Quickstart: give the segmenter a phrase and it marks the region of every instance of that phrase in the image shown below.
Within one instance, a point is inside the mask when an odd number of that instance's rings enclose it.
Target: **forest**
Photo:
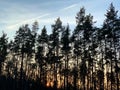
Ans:
[[[13,40],[9,40],[9,37],[7,37],[7,33],[2,32],[2,36],[0,36],[0,90],[120,90],[120,16],[118,16],[118,12],[115,8],[112,2],[106,11],[105,15],[105,19],[100,27],[93,25],[96,23],[93,19],[94,17],[90,14],[86,14],[86,11],[84,7],[80,8],[75,17],[76,21],[76,25],[73,31],[70,29],[69,22],[66,26],[62,24],[60,17],[55,20],[55,23],[51,25],[51,32],[52,33],[48,34],[46,26],[45,25],[39,34],[38,32],[39,28],[39,24],[36,20],[33,24],[31,29],[28,24],[23,25],[19,27],[19,28],[16,32]]]

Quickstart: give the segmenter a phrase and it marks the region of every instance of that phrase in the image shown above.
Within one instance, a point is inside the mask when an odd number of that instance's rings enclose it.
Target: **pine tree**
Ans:
[[[76,22],[77,24],[74,30],[71,38],[73,49],[73,56],[76,62],[75,68],[77,65],[78,71],[79,69],[79,65],[81,61],[80,61],[82,58],[83,52],[82,48],[83,50],[83,33],[84,29],[83,31],[83,25],[85,18],[85,9],[83,6],[77,14],[76,18]],[[81,75],[78,74],[76,75],[79,75],[80,76],[75,76],[77,77],[75,78],[77,79],[77,78],[78,77],[81,76]],[[77,71],[76,73],[78,73]]]
[[[43,28],[40,35],[38,36],[38,39],[37,39],[37,53],[36,53],[36,59],[39,64],[39,67],[40,67],[40,80],[43,81],[44,84],[46,84],[44,81],[45,81],[46,77],[45,77],[44,72],[46,72],[45,68],[42,67],[46,67],[46,63],[48,63],[46,62],[46,57],[45,56],[46,56],[46,52],[47,52],[46,49],[47,48],[47,43],[48,43],[48,35],[47,35],[47,31],[45,26]],[[42,80],[43,77],[44,79]],[[45,78],[44,77],[45,77]],[[42,83],[42,82],[41,83]]]
[[[112,67],[117,67],[118,66],[117,63],[117,51],[116,53],[117,48],[116,43],[117,39],[116,35],[119,30],[117,27],[119,27],[119,24],[116,23],[118,23],[118,19],[117,12],[119,12],[115,10],[115,8],[111,2],[111,4],[108,10],[107,11],[106,16],[105,14],[106,18],[103,25],[104,36],[107,41],[105,42],[107,43],[106,48],[106,54],[107,60],[108,58],[110,62],[111,74],[111,90],[113,90],[113,80],[115,79],[114,74],[114,68]],[[119,80],[115,80],[117,81],[117,89],[119,88],[119,84],[118,86]],[[116,79],[118,76],[117,75],[119,74],[116,73]],[[115,66],[112,65],[116,64],[115,65]],[[113,48],[115,49],[112,49]]]
[[[35,21],[32,26],[32,33],[31,31],[32,39],[31,37],[33,46],[34,53],[36,53],[36,41],[37,43],[36,39],[38,35],[37,36],[38,29],[39,31],[39,26],[37,21]]]
[[[68,81],[68,77],[69,73],[68,75],[69,71],[69,67],[68,69],[69,65],[68,67],[69,62],[70,48],[71,50],[70,45],[70,32],[69,25],[68,24],[66,28],[65,29],[65,31],[64,29],[62,33],[61,40],[62,48],[60,49],[62,49],[65,60],[65,65],[64,74],[64,78],[65,82],[64,80],[65,83],[64,84],[67,89],[68,90],[68,86],[69,88],[68,83],[69,85]],[[66,75],[65,76],[65,74],[66,74]],[[65,88],[65,90],[66,90],[66,89]]]
[[[58,19],[54,22],[56,23],[52,25],[52,34],[50,34],[49,43],[50,41],[49,46],[49,51],[53,51],[50,53],[52,54],[51,59],[53,61],[51,61],[54,65],[54,88],[57,88],[57,81],[58,83],[57,76],[57,69],[58,71],[57,67],[59,66],[60,56],[59,55],[60,47],[59,49],[60,45],[59,47],[60,43],[59,44],[60,40],[60,32],[61,32],[63,28],[62,23],[60,19],[61,18],[56,18]]]
[[[18,58],[21,59],[20,72],[20,76],[21,86],[21,90],[23,89],[23,78],[24,80],[23,75],[24,69],[23,71],[24,63],[25,62],[26,62],[26,66],[27,68],[27,63],[28,57],[31,57],[32,55],[33,50],[32,49],[33,46],[31,42],[31,33],[30,29],[27,24],[24,26],[20,27],[18,31],[17,30],[16,35],[14,41],[14,51],[19,54],[16,55],[20,56],[22,56]]]
[[[7,34],[6,34],[3,32],[2,36],[0,38],[0,76],[2,73],[2,62],[4,62],[8,53],[7,51],[8,49],[8,41]]]

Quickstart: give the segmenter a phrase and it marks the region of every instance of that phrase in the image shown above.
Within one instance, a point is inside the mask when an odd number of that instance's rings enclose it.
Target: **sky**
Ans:
[[[94,16],[93,17],[94,21],[98,21],[94,25],[100,27],[102,24],[105,18],[105,14],[110,5],[110,3],[114,3],[112,4],[114,5],[116,10],[118,10],[118,16],[120,16],[120,1],[118,0],[0,0],[0,37],[2,34],[2,32],[5,32],[10,39],[13,39],[15,35],[15,33],[19,28],[21,26],[25,24],[29,24],[30,28],[32,26],[33,22],[38,21],[39,25],[39,29],[38,33],[42,32],[40,30],[43,28],[44,24],[47,28],[48,35],[50,32],[51,34],[51,25],[55,23],[55,21],[59,16],[61,20],[63,24],[63,25],[67,25],[67,23],[69,23],[71,31],[75,29],[76,23],[75,17],[76,15],[79,11],[81,7],[85,7],[86,11],[86,14],[92,13],[90,14]]]

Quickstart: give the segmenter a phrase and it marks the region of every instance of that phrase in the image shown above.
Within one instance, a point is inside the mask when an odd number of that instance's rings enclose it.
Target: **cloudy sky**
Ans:
[[[3,31],[8,34],[8,37],[13,38],[17,29],[22,25],[27,23],[30,25],[32,25],[33,22],[37,20],[39,23],[39,27],[41,29],[45,24],[46,26],[49,34],[51,30],[51,29],[50,25],[53,24],[57,17],[60,17],[64,25],[65,25],[68,23],[70,24],[70,28],[73,29],[74,29],[76,23],[75,18],[77,12],[79,12],[80,8],[84,6],[87,14],[91,13],[94,17],[94,21],[97,21],[96,26],[101,26],[103,21],[105,17],[104,15],[109,6],[111,2],[113,3],[116,9],[117,10],[119,11],[118,16],[120,16],[120,1],[118,0],[0,0],[0,36],[2,35],[2,31]],[[40,30],[38,31],[40,32]]]

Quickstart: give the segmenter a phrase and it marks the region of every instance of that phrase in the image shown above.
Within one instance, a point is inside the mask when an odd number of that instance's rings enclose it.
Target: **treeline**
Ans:
[[[31,29],[29,28],[28,24],[21,26],[15,35],[14,40],[8,41],[7,34],[3,33],[3,34],[0,38],[0,90],[120,90],[120,17],[117,15],[118,11],[116,11],[114,6],[111,4],[105,15],[105,19],[101,28],[94,25],[93,16],[90,14],[86,14],[84,7],[80,9],[76,16],[76,26],[71,35],[70,32],[69,23],[66,27],[62,25],[62,22],[59,17],[52,26],[51,24],[52,32],[48,36],[46,27],[44,26],[40,33],[36,33],[39,29],[38,21],[34,22]]]

